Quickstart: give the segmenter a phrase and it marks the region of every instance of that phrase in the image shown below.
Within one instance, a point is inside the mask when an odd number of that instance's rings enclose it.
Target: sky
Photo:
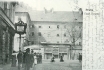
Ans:
[[[78,9],[83,7],[84,6],[84,2],[86,1],[80,0],[18,0],[19,2],[23,2],[25,5],[30,7],[35,10],[43,10],[44,8],[44,7],[48,10],[52,9],[52,8],[56,11],[65,11],[78,10]],[[75,9],[73,8],[78,7]]]
[[[23,2],[25,5],[30,7],[35,10],[43,10],[44,8],[44,7],[48,10],[52,9],[52,8],[56,11],[71,11],[78,10],[80,8],[84,9],[85,8],[88,1],[91,3],[98,2],[100,1],[98,0],[94,1],[96,0],[0,0],[1,1],[16,1]],[[78,7],[75,9],[73,8]]]

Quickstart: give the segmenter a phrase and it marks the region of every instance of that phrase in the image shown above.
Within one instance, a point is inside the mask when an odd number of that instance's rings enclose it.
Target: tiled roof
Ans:
[[[46,13],[44,11],[34,11],[33,13],[31,12],[31,13],[29,13],[30,14],[30,17],[32,21],[56,21],[56,22],[74,22],[75,21],[75,22],[77,21],[77,22],[82,22],[83,21],[83,15],[79,14],[79,12],[69,12],[69,11],[55,11],[53,13],[51,12],[50,13]],[[78,19],[75,21],[75,19]]]

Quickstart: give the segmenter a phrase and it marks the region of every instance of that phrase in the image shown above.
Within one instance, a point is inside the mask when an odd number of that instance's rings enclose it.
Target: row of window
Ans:
[[[57,25],[57,29],[61,28],[59,27],[61,26]],[[42,26],[38,26],[38,28],[42,28]],[[34,25],[32,25],[31,28],[34,28]],[[64,25],[65,30],[66,29],[66,25]],[[48,28],[51,28],[51,26],[48,26]],[[81,28],[80,25],[79,28]]]
[[[34,36],[34,32],[32,32],[31,35]],[[38,35],[41,36],[41,32],[39,32]],[[61,35],[57,34],[57,38],[58,37]],[[64,37],[66,37],[66,34],[64,34]]]
[[[57,29],[61,28],[59,27],[61,26],[57,25]],[[29,26],[32,28],[34,28],[34,25]],[[42,26],[38,26],[38,28],[42,28]],[[66,25],[64,25],[64,28],[66,28]],[[48,28],[51,28],[51,26],[48,26]]]

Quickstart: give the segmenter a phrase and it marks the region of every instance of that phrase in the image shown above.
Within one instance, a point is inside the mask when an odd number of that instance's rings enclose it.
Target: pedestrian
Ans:
[[[2,59],[3,65],[5,65],[5,61],[6,57],[5,53],[3,51]]]
[[[24,50],[23,57],[23,64],[22,65],[24,69],[25,70],[26,66],[25,68],[25,64],[26,52]]]
[[[36,57],[37,55],[37,65],[39,62],[39,53],[37,53]]]
[[[34,65],[38,64],[37,63],[37,57],[35,52],[34,54]]]
[[[38,56],[39,58],[39,63],[41,63],[41,56],[40,52]]]
[[[61,62],[65,61],[63,59],[62,53],[60,57],[60,62]]]
[[[31,60],[30,58],[31,62],[31,69],[33,67],[34,59],[34,54],[32,49],[31,52]]]
[[[42,63],[42,54],[40,54],[40,59],[41,59],[40,63]]]
[[[6,54],[6,57],[5,62],[8,63],[8,54]]]
[[[79,52],[79,62],[81,62],[81,54]]]
[[[82,52],[80,57],[81,59],[81,63],[82,61]]]
[[[30,58],[31,60],[30,48],[27,48],[26,51],[25,64],[26,65],[25,68],[26,66],[25,70],[30,70],[31,65],[31,61]]]
[[[40,52],[39,57],[39,63],[42,63],[42,56]]]
[[[51,60],[51,62],[55,62],[54,58],[54,54]]]
[[[20,67],[22,66],[22,62],[23,58],[22,60],[23,56],[22,51],[20,49],[18,55],[17,53],[18,65],[18,70],[20,70]]]

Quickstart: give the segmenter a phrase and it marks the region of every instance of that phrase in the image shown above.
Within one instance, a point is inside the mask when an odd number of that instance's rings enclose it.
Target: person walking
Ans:
[[[80,57],[81,59],[80,59],[82,63],[82,54],[82,52]]]
[[[38,64],[37,63],[37,57],[35,52],[34,54],[34,65]]]
[[[63,60],[63,56],[61,54],[60,58],[60,62],[61,62],[65,61]]]
[[[17,53],[18,65],[18,70],[20,70],[22,63],[23,58],[22,60],[23,56],[21,51],[20,49],[18,55]]]
[[[22,65],[24,69],[25,70],[26,70],[25,67],[26,69],[26,64],[25,60],[26,56],[26,52],[24,52],[23,55],[23,65]]]
[[[38,52],[36,56],[37,58],[37,64],[39,64],[39,54]]]
[[[55,60],[54,56],[54,54],[51,59],[51,62],[55,62],[55,61],[54,58]]]
[[[25,64],[25,68],[26,66],[25,70],[30,70],[31,66],[31,62],[30,58],[31,60],[30,48],[27,48],[26,51]]]
[[[41,63],[41,53],[39,53],[39,63]]]
[[[31,62],[31,69],[33,67],[34,59],[34,54],[32,49],[31,54],[31,60],[30,58]]]
[[[5,61],[6,57],[5,53],[3,51],[2,59],[3,65],[5,65]]]
[[[79,62],[81,62],[81,54],[79,52]]]
[[[40,63],[42,63],[42,54],[40,52],[40,59],[41,59]]]

